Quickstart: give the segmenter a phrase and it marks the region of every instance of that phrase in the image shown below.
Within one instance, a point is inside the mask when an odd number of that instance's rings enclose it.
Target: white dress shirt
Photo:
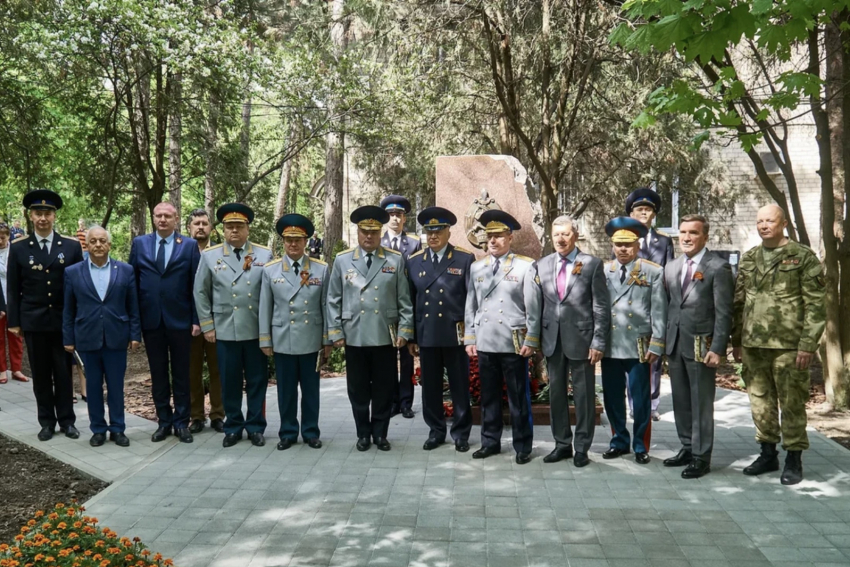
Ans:
[[[695,273],[698,266],[702,258],[705,254],[707,250],[705,246],[702,250],[692,257],[690,259],[693,263],[692,279]],[[684,284],[684,282],[688,269],[688,258],[686,255],[682,264],[682,270],[680,276],[680,284]]]

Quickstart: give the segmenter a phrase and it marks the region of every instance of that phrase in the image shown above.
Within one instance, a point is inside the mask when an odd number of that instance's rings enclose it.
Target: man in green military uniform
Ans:
[[[777,444],[781,441],[787,455],[781,482],[786,485],[798,484],[803,478],[801,452],[809,447],[806,431],[807,419],[805,405],[809,397],[809,367],[825,327],[824,284],[821,262],[810,248],[789,240],[783,233],[787,223],[783,210],[775,205],[768,205],[758,210],[757,229],[763,242],[744,254],[739,267],[734,300],[732,339],[734,358],[743,362],[743,377],[748,390],[753,418],[757,430],[756,439],[761,445],[761,453],[757,460],[743,470],[744,474],[752,476],[779,470]]]

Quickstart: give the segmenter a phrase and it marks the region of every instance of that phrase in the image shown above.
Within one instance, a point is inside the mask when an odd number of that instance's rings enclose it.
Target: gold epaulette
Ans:
[[[515,258],[533,263],[536,261],[532,258],[527,256],[516,254],[515,253]]]
[[[417,252],[411,255],[408,259],[411,259],[416,257],[425,253],[425,251],[426,250],[422,249]]]
[[[13,240],[12,239],[12,243],[13,243],[28,239],[30,237],[26,234],[25,234],[21,236],[20,236]]]
[[[219,244],[205,248],[202,253],[206,253],[217,249],[222,247],[224,245],[222,244]]]
[[[656,229],[655,232],[660,235],[663,236],[670,238],[672,238],[672,236],[663,231],[659,230]]]
[[[257,243],[251,242],[252,246],[263,249],[268,250],[270,250],[270,248],[266,246]]]
[[[475,264],[483,262],[487,262],[490,257],[489,255],[486,255],[482,258],[477,260],[472,264]]]
[[[391,248],[383,247],[384,251],[392,253],[399,255],[401,255],[401,252],[393,249]]]
[[[281,262],[283,260],[281,259],[277,259],[272,261],[271,261],[264,264],[264,267],[268,267],[276,264]]]
[[[646,259],[641,259],[643,263],[659,268],[662,268],[662,266],[658,264],[653,262]]]
[[[472,255],[474,256],[474,253],[464,248],[455,246],[453,250],[457,251]]]
[[[356,246],[342,251],[337,254],[337,256],[339,256],[345,254],[354,252],[358,247]]]
[[[324,261],[319,259],[311,258],[310,258],[309,262],[312,263],[316,263],[320,265],[326,266],[328,265],[327,262]]]

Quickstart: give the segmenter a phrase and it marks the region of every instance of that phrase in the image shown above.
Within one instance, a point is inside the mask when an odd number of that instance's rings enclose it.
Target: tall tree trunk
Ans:
[[[236,200],[240,202],[244,201],[247,195],[247,189],[250,176],[250,143],[252,108],[252,97],[251,90],[252,78],[249,73],[249,77],[245,89],[241,113],[240,144],[240,165],[242,172],[240,183],[237,186],[237,191]],[[252,55],[254,47],[253,41],[249,40],[247,46],[248,53]]]
[[[204,143],[205,158],[204,192],[204,207],[210,219],[215,218],[215,200],[217,152],[218,134],[218,126],[220,110],[218,98],[215,92],[210,92],[209,99],[209,106]]]
[[[338,109],[337,102],[332,95],[329,100],[328,111],[331,121],[331,127],[326,139],[325,200],[324,214],[325,220],[323,248],[323,257],[329,259],[334,257],[333,252],[337,242],[342,238],[342,200],[344,177],[344,137],[342,119],[335,116]],[[336,58],[340,57],[347,47],[347,24],[344,18],[345,0],[331,0],[331,13],[330,32],[333,52]]]
[[[289,190],[290,186],[293,163],[297,157],[293,156],[284,163],[281,169],[278,192],[275,207],[274,217],[275,221],[282,216],[287,210],[289,199]],[[286,145],[292,146],[294,142],[294,138],[296,131],[295,120],[293,120],[290,126],[288,140]],[[272,232],[269,239],[269,247],[272,247],[275,239],[275,233]]]
[[[150,147],[148,118],[150,106],[150,78],[145,69],[142,61],[135,61],[132,67],[135,71],[135,85],[127,85],[127,98],[128,114],[132,116],[131,133],[133,140],[132,155],[131,160],[133,164],[133,176],[135,189],[133,197],[133,210],[131,222],[131,233],[134,237],[148,232],[147,215],[150,188],[148,177],[149,171]]]
[[[176,206],[178,219],[182,219],[182,178],[181,147],[182,125],[182,74],[176,74],[170,77],[171,89],[169,104],[170,108],[169,137],[169,200]]]

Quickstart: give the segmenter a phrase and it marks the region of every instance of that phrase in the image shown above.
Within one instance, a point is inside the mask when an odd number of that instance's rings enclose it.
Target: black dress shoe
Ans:
[[[193,443],[193,437],[188,428],[179,428],[175,430],[175,434],[178,438],[181,443]]]
[[[213,419],[210,423],[211,428],[217,432],[221,433],[224,432],[224,420],[220,419]]]
[[[263,434],[259,432],[248,433],[248,437],[254,446],[261,447],[265,445],[265,440]]]
[[[371,442],[369,438],[359,438],[356,444],[357,450],[363,452],[367,451],[371,446]]]
[[[414,418],[415,414],[411,408],[404,408],[401,413],[404,418],[410,419]]]
[[[444,443],[444,441],[440,441],[436,439],[430,438],[423,444],[423,450],[429,451],[434,449],[438,447]]]
[[[455,448],[457,452],[468,452],[470,448],[469,444],[467,440],[459,440],[455,442]]]
[[[603,459],[613,459],[630,453],[629,449],[619,449],[613,447],[603,453]]]
[[[166,427],[160,426],[151,437],[152,442],[159,442],[163,441],[167,437],[171,435],[172,433],[171,427]]]
[[[574,466],[580,468],[586,466],[591,462],[589,459],[587,454],[582,452],[576,452],[573,461]]]
[[[322,441],[318,438],[311,438],[306,440],[307,445],[311,448],[316,449],[320,449],[322,446]]]
[[[546,463],[553,463],[558,462],[562,460],[572,458],[573,456],[573,451],[572,447],[564,447],[558,448],[556,447],[551,453],[544,457],[543,462]]]
[[[230,434],[226,434],[223,440],[222,446],[225,448],[231,447],[240,441],[242,437],[241,433],[238,434],[232,433]]]
[[[90,445],[93,447],[99,447],[105,444],[106,439],[106,435],[103,433],[94,433],[90,440]]]
[[[666,467],[675,467],[686,466],[690,464],[693,460],[693,456],[691,452],[683,448],[678,453],[676,456],[663,460],[663,465]]]
[[[485,446],[476,451],[472,455],[473,459],[484,459],[489,457],[500,453],[500,447],[496,446]]]
[[[375,438],[375,444],[379,450],[384,451],[391,451],[391,445],[386,438]]]
[[[647,452],[636,452],[635,455],[635,461],[639,464],[647,464],[650,462],[650,458]]]
[[[68,438],[73,439],[77,439],[80,437],[80,433],[74,425],[70,425],[66,427],[60,427],[60,431]]]
[[[293,445],[293,441],[291,439],[285,438],[280,440],[277,444],[277,450],[283,451],[289,449]]]
[[[199,433],[203,431],[205,427],[205,420],[192,420],[191,425],[190,423],[189,429],[190,433],[195,434]]]
[[[55,429],[52,427],[43,426],[38,434],[38,439],[41,441],[45,441],[49,440],[53,437]]]
[[[681,473],[681,477],[684,479],[695,479],[704,476],[710,472],[710,463],[696,457]]]
[[[523,465],[528,463],[531,461],[531,457],[529,453],[517,453],[515,460],[516,464]]]
[[[109,437],[110,440],[115,442],[117,446],[126,447],[130,445],[130,441],[123,432],[110,432]]]

